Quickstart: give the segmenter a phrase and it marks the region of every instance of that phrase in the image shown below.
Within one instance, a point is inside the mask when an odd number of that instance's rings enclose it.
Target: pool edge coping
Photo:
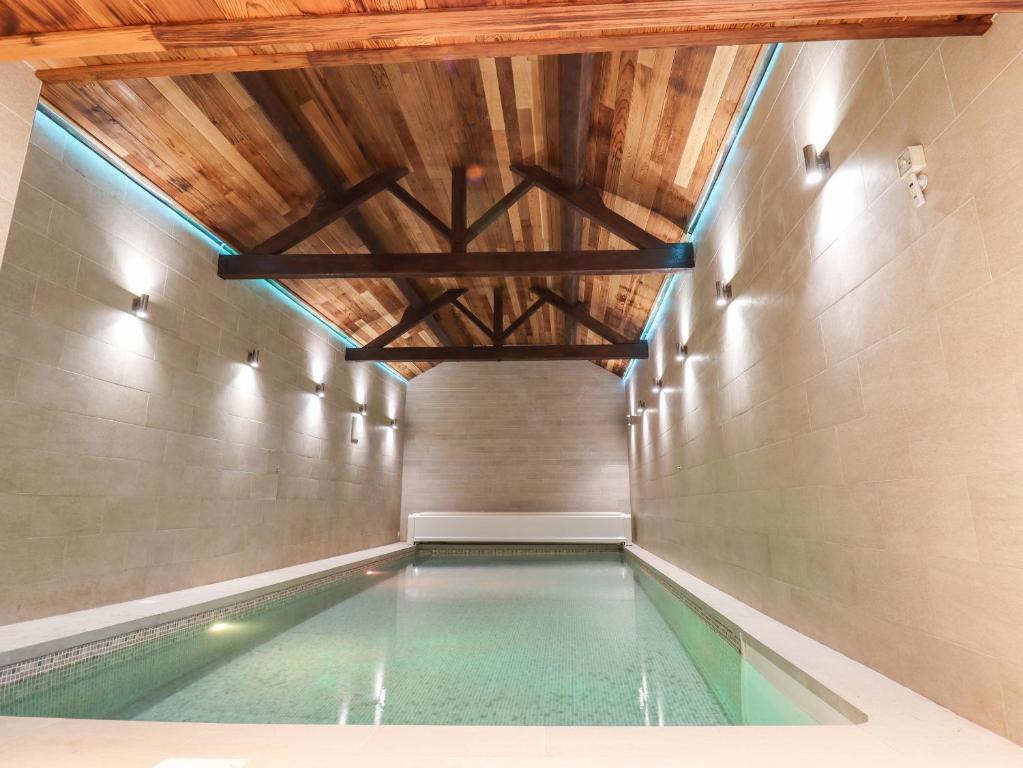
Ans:
[[[403,541],[341,555],[208,584],[117,603],[0,626],[0,670],[19,664],[90,644],[107,640],[258,598],[360,567],[379,560],[415,550],[415,546]]]

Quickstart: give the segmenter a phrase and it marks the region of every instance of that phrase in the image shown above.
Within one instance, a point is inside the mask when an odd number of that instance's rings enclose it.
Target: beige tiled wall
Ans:
[[[178,217],[44,118],[36,120],[0,278],[0,624],[219,580],[395,541],[399,525],[402,435],[384,427],[387,417],[401,417],[405,385],[370,364],[345,364],[341,343],[263,283],[223,282],[215,274],[215,249]],[[142,320],[129,313],[133,293],[151,294],[150,319]],[[359,444],[351,443],[351,413],[364,400],[370,415],[359,424]],[[263,362],[257,371],[244,364],[251,347],[260,348]],[[322,401],[312,391],[317,380],[325,380],[328,394]]]
[[[1023,743],[1023,122],[1023,15],[1000,16],[985,38],[785,45],[697,236],[697,269],[681,279],[647,362],[630,378],[628,395],[656,403],[630,435],[632,495],[639,543],[769,613],[1001,734]],[[930,181],[925,208],[915,209],[895,170],[895,157],[904,146],[924,144]],[[829,148],[834,169],[823,185],[807,187],[801,167],[801,146],[812,142]],[[723,310],[714,305],[714,281],[732,280],[736,298]],[[672,359],[671,347],[687,339],[693,356],[682,367]],[[653,374],[663,372],[667,389],[658,401],[649,394]]]
[[[444,363],[413,379],[408,386],[407,407],[408,434],[405,445],[402,505],[403,515],[421,511],[545,512],[596,511],[626,512],[629,504],[628,465],[622,381],[607,371],[587,361],[554,362]]]
[[[0,155],[0,264],[3,259],[4,248],[7,238],[24,161],[41,84],[30,67],[22,62],[0,63]]]

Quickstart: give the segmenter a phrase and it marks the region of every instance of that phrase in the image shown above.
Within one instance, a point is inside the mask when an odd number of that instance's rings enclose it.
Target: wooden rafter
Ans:
[[[483,321],[470,309],[466,305],[460,301],[454,301],[453,306],[463,314],[477,328],[486,336],[493,340],[495,331]]]
[[[904,18],[907,22],[966,14],[978,15],[1017,10],[1019,4],[1010,0],[901,0],[874,4],[859,0],[767,0],[755,3],[713,2],[689,2],[676,0],[614,1],[566,4],[554,0],[526,5],[440,8],[391,12],[365,12],[336,15],[306,15],[151,24],[70,31],[58,31],[8,36],[0,45],[0,60],[50,59],[240,46],[278,46],[327,44],[340,47],[360,47],[371,41],[435,38],[438,29],[455,38],[502,40],[528,39],[536,35],[567,38],[575,35],[650,34],[672,27],[726,27],[738,25],[788,28],[851,19],[868,22],[874,19]]]
[[[570,316],[580,324],[588,328],[611,343],[618,344],[630,343],[628,339],[618,332],[590,315],[582,302],[575,302],[569,301],[550,290],[542,287],[535,287],[531,289],[534,294],[543,299],[549,304]]]
[[[510,167],[515,174],[531,181],[546,192],[562,201],[575,210],[624,240],[639,248],[657,248],[666,247],[666,243],[604,205],[599,190],[583,185],[577,189],[572,189],[560,179],[547,171],[536,166],[514,164]]]
[[[395,181],[388,185],[388,189],[392,194],[440,235],[450,242],[452,235],[451,229],[413,195]]]
[[[438,60],[462,60],[482,58],[635,50],[695,46],[744,45],[831,40],[974,36],[983,34],[991,27],[991,17],[984,15],[967,15],[944,18],[912,18],[902,21],[880,20],[822,22],[811,24],[687,28],[679,31],[589,35],[519,40],[493,40],[458,43],[435,43],[303,52],[207,55],[165,60],[79,65],[36,70],[37,76],[45,82],[79,82],[210,74],[221,72],[246,72],[407,63]],[[55,54],[53,41],[45,42],[50,51],[27,49],[20,40],[15,49],[3,53],[0,40],[0,56],[29,58],[73,58],[71,53]]]
[[[346,187],[345,180],[334,172],[332,163],[312,141],[284,100],[264,73],[250,73],[238,79],[275,128],[285,140],[308,171],[317,181],[326,193]],[[354,232],[370,252],[381,252],[384,248],[379,238],[359,211],[353,208],[346,213],[346,220]],[[396,288],[410,306],[417,307],[424,303],[422,296],[407,277],[397,277],[392,280]],[[442,344],[453,345],[452,339],[436,317],[430,314],[426,319],[429,328]]]
[[[365,345],[366,348],[381,348],[396,340],[424,321],[430,316],[441,308],[456,301],[465,293],[467,289],[449,289],[432,300],[418,307],[409,307],[397,324]]]
[[[512,335],[523,325],[528,321],[530,317],[542,308],[546,303],[544,299],[540,298],[534,302],[503,330],[502,337],[502,342]]]
[[[217,272],[223,279],[250,279],[265,278],[282,279],[424,277],[504,277],[546,275],[583,275],[661,273],[690,269],[695,265],[692,243],[678,243],[659,248],[630,250],[478,252],[461,253],[433,252],[350,254],[318,253],[221,255]]]
[[[494,346],[502,346],[504,342],[504,325],[503,304],[504,292],[501,287],[497,287],[494,291],[493,313],[492,336]]]
[[[340,193],[322,197],[307,215],[289,225],[282,230],[251,249],[251,253],[270,254],[282,253],[294,247],[352,211],[365,201],[387,188],[389,184],[395,182],[407,174],[407,168],[381,170]]]
[[[558,68],[560,177],[569,190],[578,191],[583,185],[585,166],[585,156],[590,123],[594,67],[594,53],[562,55],[558,57]],[[565,251],[579,251],[582,241],[582,216],[576,208],[563,201],[561,215],[561,249]],[[562,292],[570,302],[575,302],[578,295],[578,274],[562,277]],[[568,316],[565,325],[564,344],[574,344],[576,335],[574,318]]]
[[[498,219],[513,205],[521,199],[533,186],[533,182],[527,179],[520,182],[507,193],[467,228],[465,239],[466,245],[473,240]]]
[[[518,345],[455,347],[399,347],[378,349],[356,348],[346,348],[346,359],[350,361],[407,362],[510,361],[559,360],[588,360],[593,361],[631,359],[646,359],[649,355],[648,343],[644,340],[622,344],[572,345]]]

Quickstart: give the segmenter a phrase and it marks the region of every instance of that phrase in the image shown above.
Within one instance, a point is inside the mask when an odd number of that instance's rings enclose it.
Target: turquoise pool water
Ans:
[[[429,556],[369,569],[361,576],[250,614],[220,621],[124,654],[117,662],[60,671],[26,686],[15,685],[0,696],[0,714],[174,721],[369,724],[630,725],[808,724],[814,721],[745,663],[736,649],[654,579],[618,553],[582,555],[513,557]]]

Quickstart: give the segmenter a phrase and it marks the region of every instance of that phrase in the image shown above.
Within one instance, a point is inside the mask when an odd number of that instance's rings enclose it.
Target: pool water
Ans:
[[[688,725],[807,724],[815,722],[744,661],[736,649],[658,582],[617,552],[583,555],[514,557],[429,555],[371,568],[363,575],[246,615],[221,621],[127,654],[117,663],[55,673],[43,687],[38,679],[20,695],[15,684],[0,700],[0,714],[148,720],[265,723],[565,725]]]

